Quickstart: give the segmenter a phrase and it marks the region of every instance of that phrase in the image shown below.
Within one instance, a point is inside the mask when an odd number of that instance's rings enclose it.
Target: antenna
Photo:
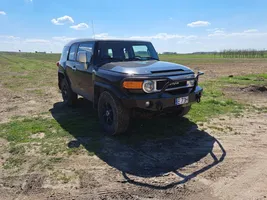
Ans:
[[[92,27],[93,37],[95,40],[95,35],[94,26],[93,19],[92,22]]]

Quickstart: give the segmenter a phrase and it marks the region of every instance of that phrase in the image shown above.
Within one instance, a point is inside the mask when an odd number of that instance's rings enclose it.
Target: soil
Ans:
[[[244,87],[228,87],[224,89],[224,94],[233,99],[239,102],[241,102],[245,104],[249,104],[259,108],[262,107],[266,107],[267,103],[267,89],[265,86],[251,85],[252,86]]]
[[[212,120],[208,123],[199,124],[198,128],[194,127],[184,135],[161,139],[156,142],[152,141],[141,142],[134,146],[122,145],[114,138],[103,138],[104,148],[99,156],[91,156],[79,155],[68,158],[61,163],[53,167],[53,172],[58,172],[72,179],[65,183],[54,178],[52,171],[45,171],[33,172],[29,170],[18,176],[3,174],[0,180],[0,199],[25,199],[29,200],[40,199],[197,199],[265,199],[267,194],[267,133],[267,114],[259,113],[246,113],[238,119],[234,116],[225,116]]]
[[[176,200],[181,199],[204,200],[215,199],[241,199],[267,199],[267,113],[246,112],[241,116],[222,116],[205,123],[199,123],[198,126],[194,126],[185,134],[150,141],[140,142],[134,145],[121,144],[116,138],[106,137],[102,139],[103,148],[93,156],[83,154],[67,157],[62,161],[51,168],[44,170],[31,166],[37,159],[45,160],[33,152],[27,165],[18,173],[7,173],[0,167],[0,199],[6,200],[67,199],[77,199],[81,200],[96,199],[171,199]],[[46,97],[42,99],[26,96],[22,93],[14,94],[0,85],[0,92],[3,96],[0,100],[0,123],[8,122],[13,116],[33,116],[43,112],[48,112],[55,102],[61,101],[61,97],[56,87],[48,89]],[[266,63],[234,63],[232,64],[200,65],[199,68],[206,72],[206,79],[223,76],[260,72],[266,72]],[[253,86],[245,89],[239,88],[226,89],[225,93],[236,98],[260,107],[267,104],[266,92],[261,88],[257,88]],[[0,150],[7,147],[8,141],[0,139]],[[8,155],[0,155],[1,167]],[[38,133],[35,137],[44,137],[44,133]],[[76,141],[68,141],[76,147]]]
[[[261,93],[266,92],[267,94],[267,88],[264,86],[250,85],[252,86],[240,88],[241,90],[241,91],[245,92],[249,92],[256,93],[254,92],[259,93],[257,92]]]

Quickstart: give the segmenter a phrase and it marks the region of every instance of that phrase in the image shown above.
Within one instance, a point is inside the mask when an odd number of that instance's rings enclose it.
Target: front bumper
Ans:
[[[192,104],[192,103],[200,101],[200,100],[203,90],[201,87],[197,86],[194,91],[191,91],[190,93],[179,95],[172,95],[168,93],[164,93],[160,95],[156,93],[154,94],[149,94],[138,96],[139,95],[131,96],[132,97],[126,99],[122,99],[122,102],[124,106],[130,109],[133,108],[138,108],[150,111],[161,111],[165,109],[173,107],[177,107],[175,104],[175,99],[180,97],[184,97],[188,96],[189,98],[189,103],[187,104],[181,105],[183,106],[187,106]],[[150,101],[150,106],[146,106],[146,102]]]

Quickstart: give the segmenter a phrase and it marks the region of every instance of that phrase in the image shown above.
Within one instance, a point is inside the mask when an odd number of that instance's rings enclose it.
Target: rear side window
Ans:
[[[69,49],[69,47],[65,46],[67,47],[64,47],[62,52],[60,60],[64,62],[65,61],[67,60]]]
[[[109,55],[112,59],[113,57],[113,50],[112,49],[108,49],[108,57]]]
[[[70,49],[69,54],[68,60],[73,61],[77,60],[76,59],[77,47],[78,45],[77,44],[73,44]]]

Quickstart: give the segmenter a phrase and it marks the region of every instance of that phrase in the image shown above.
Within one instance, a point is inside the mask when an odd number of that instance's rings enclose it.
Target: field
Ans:
[[[161,60],[183,64],[197,70],[205,72],[200,84],[205,90],[201,104],[195,104],[189,114],[184,118],[179,120],[174,118],[166,117],[150,119],[137,119],[133,120],[127,134],[114,137],[105,136],[99,127],[96,111],[92,109],[92,105],[80,97],[79,104],[74,108],[68,108],[62,104],[61,95],[57,85],[57,64],[60,54],[0,53],[0,179],[0,199],[23,199],[27,200],[44,199],[203,199],[267,199],[267,191],[267,58],[227,58],[211,55],[161,55]]]

